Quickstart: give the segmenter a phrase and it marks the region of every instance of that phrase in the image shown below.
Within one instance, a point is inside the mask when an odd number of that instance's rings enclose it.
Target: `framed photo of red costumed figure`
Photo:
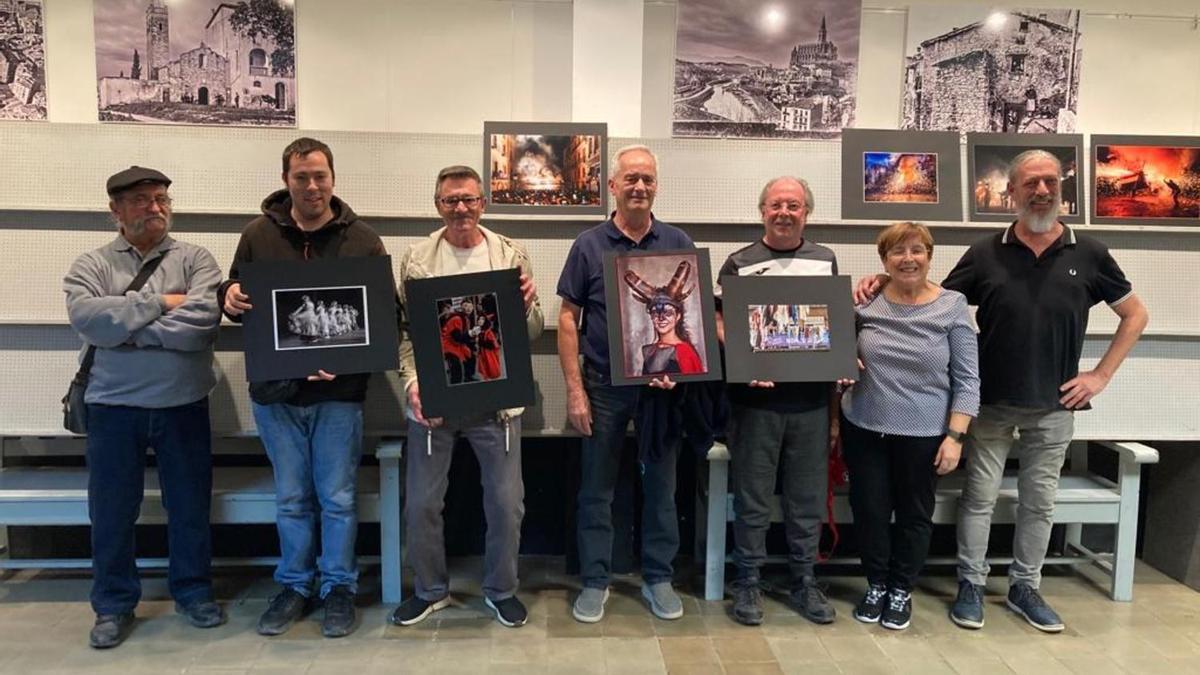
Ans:
[[[678,382],[722,379],[722,370],[716,333],[715,314],[708,249],[682,249],[666,251],[638,251],[608,254],[604,260],[607,317],[612,383],[619,385],[644,384],[657,377],[667,376]]]
[[[517,268],[495,271],[409,280],[405,282],[406,308],[424,416],[429,417],[462,416],[530,405],[536,400],[525,313]]]

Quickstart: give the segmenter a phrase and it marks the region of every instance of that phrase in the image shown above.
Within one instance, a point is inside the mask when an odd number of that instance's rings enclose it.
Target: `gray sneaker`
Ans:
[[[578,596],[573,607],[573,616],[577,621],[585,623],[596,623],[603,619],[604,613],[604,606],[609,597],[609,588],[600,589],[585,587]]]
[[[656,617],[666,620],[680,619],[684,613],[681,600],[668,581],[651,584],[643,583],[641,591],[643,597],[648,601],[651,610]]]

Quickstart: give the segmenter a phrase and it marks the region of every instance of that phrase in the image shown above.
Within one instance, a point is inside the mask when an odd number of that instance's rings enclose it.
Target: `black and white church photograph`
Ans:
[[[854,126],[860,29],[861,2],[857,0],[794,0],[767,2],[760,0],[679,0],[677,9],[676,50],[674,68],[672,128],[673,136],[753,138],[838,138],[842,128]]]
[[[288,127],[296,125],[296,70],[294,0],[241,0],[232,3],[215,0],[94,0],[94,23],[99,120],[103,122]]]
[[[281,289],[273,291],[275,323],[275,349],[279,351],[336,347],[365,346],[370,344],[365,286]]]

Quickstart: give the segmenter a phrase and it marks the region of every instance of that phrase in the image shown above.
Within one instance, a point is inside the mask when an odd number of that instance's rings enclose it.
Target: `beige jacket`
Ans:
[[[403,255],[399,264],[398,290],[401,301],[407,304],[404,286],[406,280],[443,276],[437,247],[450,245],[443,239],[444,227],[433,232],[426,238],[410,246]],[[494,232],[480,225],[479,229],[487,243],[491,268],[498,269],[518,268],[532,279],[533,274],[529,255],[523,246],[514,240]],[[400,346],[400,376],[405,392],[417,378],[412,344],[407,335],[403,335]],[[540,336],[544,328],[544,319],[539,301],[536,297],[526,313],[527,330],[531,341]],[[499,411],[498,415],[501,419],[518,416],[523,412],[523,407]]]

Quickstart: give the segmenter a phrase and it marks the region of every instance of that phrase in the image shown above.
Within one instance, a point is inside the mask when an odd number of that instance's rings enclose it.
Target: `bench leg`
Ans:
[[[399,457],[380,458],[380,488],[381,566],[382,600],[385,604],[400,604],[402,581],[401,576],[402,518],[400,498],[400,478]]]
[[[1138,512],[1140,491],[1140,464],[1121,460],[1119,469],[1120,475],[1118,480],[1120,497],[1119,512],[1113,556],[1111,596],[1114,601],[1131,601],[1133,591]]]
[[[726,545],[728,473],[729,463],[724,460],[713,460],[708,462],[709,474],[708,506],[707,511],[707,547],[705,561],[705,599],[709,601],[723,600],[724,594],[725,557]]]

